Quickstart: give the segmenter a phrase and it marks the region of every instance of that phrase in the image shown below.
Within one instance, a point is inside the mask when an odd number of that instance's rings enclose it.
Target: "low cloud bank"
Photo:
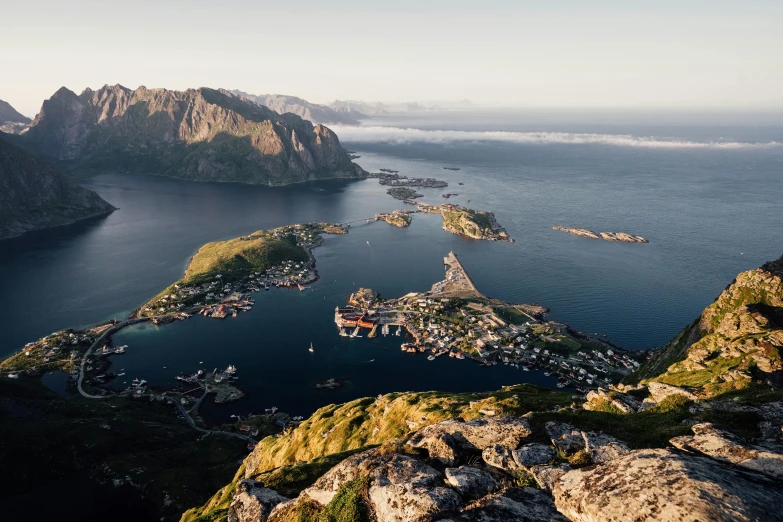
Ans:
[[[446,130],[423,130],[419,129],[377,126],[356,126],[330,125],[341,141],[347,142],[382,143],[428,143],[447,144],[457,142],[497,142],[527,144],[593,144],[626,147],[661,149],[762,149],[783,147],[782,142],[751,142],[719,141],[701,142],[662,137],[585,133],[545,132],[468,131]]]

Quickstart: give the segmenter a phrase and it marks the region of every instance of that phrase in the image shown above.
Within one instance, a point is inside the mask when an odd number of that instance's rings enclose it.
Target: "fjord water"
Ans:
[[[400,353],[398,337],[348,340],[337,336],[331,312],[355,288],[368,285],[388,297],[426,289],[443,276],[442,256],[453,249],[483,293],[512,302],[536,302],[551,308],[551,318],[568,322],[578,331],[604,333],[621,347],[644,348],[663,344],[713,300],[738,272],[756,267],[783,254],[783,222],[781,218],[783,147],[768,143],[783,142],[783,127],[766,117],[703,117],[682,121],[659,117],[639,118],[486,114],[435,113],[377,118],[341,135],[344,146],[360,154],[359,164],[371,171],[389,167],[405,175],[436,177],[450,182],[447,189],[419,189],[427,203],[441,203],[444,191],[460,194],[451,201],[494,212],[516,242],[512,244],[471,241],[441,231],[438,217],[416,215],[410,229],[396,229],[383,223],[355,226],[348,236],[331,236],[315,253],[321,280],[305,292],[275,291],[259,293],[254,311],[221,321],[198,318],[162,327],[139,326],[120,332],[115,342],[130,345],[127,355],[116,358],[117,369],[160,385],[171,385],[179,372],[236,364],[247,399],[225,407],[206,406],[205,413],[214,418],[274,405],[302,415],[323,404],[395,390],[431,389],[480,390],[518,382],[551,383],[541,374],[502,367],[482,368],[468,362],[440,358],[433,362]],[[110,216],[3,242],[0,249],[2,352],[6,354],[53,330],[123,316],[180,276],[190,256],[203,243],[294,222],[351,220],[405,206],[389,197],[376,180],[315,182],[281,188],[185,182],[160,177],[103,174],[83,182],[120,209]],[[569,136],[526,142],[527,138],[475,134],[484,131],[582,133],[659,137],[678,146],[639,144],[612,138],[577,143]],[[649,244],[623,244],[577,238],[551,229],[556,224],[647,236]],[[331,392],[313,389],[315,381],[342,376],[351,378],[345,389]],[[467,137],[431,134],[435,129],[475,132]],[[393,139],[372,128],[391,125],[401,130]],[[306,352],[311,340],[317,350]]]

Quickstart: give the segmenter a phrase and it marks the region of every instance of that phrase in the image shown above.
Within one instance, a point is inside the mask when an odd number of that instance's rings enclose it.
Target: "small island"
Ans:
[[[390,213],[384,213],[376,214],[375,219],[377,220],[384,221],[389,224],[400,228],[404,228],[409,226],[412,220],[412,211],[410,210],[399,211],[401,210],[396,210]]]
[[[648,243],[648,240],[640,236],[636,236],[622,232],[603,232],[597,233],[588,229],[563,227],[556,224],[552,229],[564,232],[577,236],[593,239],[600,239],[608,241],[634,243]]]
[[[443,167],[444,170],[459,171],[460,169],[461,168],[451,167]]]
[[[414,187],[437,188],[447,187],[448,183],[444,181],[433,178],[409,178],[406,176],[401,176],[395,171],[380,169],[384,172],[370,174],[369,177],[379,179],[379,184],[386,186],[401,187]]]
[[[419,194],[414,190],[409,188],[403,187],[395,187],[387,190],[387,193],[396,199],[401,200],[408,200],[423,197],[423,194]]]
[[[498,223],[493,213],[488,211],[479,211],[453,204],[431,205],[419,202],[418,209],[421,213],[441,214],[443,221],[443,230],[469,238],[482,240],[515,242]]]

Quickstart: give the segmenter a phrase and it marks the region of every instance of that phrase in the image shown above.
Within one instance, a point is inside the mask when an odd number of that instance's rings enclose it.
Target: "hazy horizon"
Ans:
[[[129,8],[87,0],[65,3],[46,0],[6,5],[0,27],[0,45],[9,51],[0,56],[0,97],[25,115],[34,116],[44,101],[63,85],[77,92],[107,84],[184,89],[203,86],[237,89],[254,94],[287,94],[318,103],[345,100],[384,101],[467,100],[484,107],[669,109],[674,110],[756,110],[783,108],[782,38],[778,34],[783,22],[783,3],[768,2],[692,1],[684,4],[668,1],[645,4],[610,1],[585,3],[565,0],[543,4],[528,2],[414,2],[403,0],[390,6],[341,0],[328,4],[304,0],[294,9],[276,2],[235,1],[220,6],[202,1],[138,2]]]

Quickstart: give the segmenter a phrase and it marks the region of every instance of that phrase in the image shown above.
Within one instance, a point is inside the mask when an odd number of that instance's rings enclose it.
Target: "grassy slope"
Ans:
[[[145,304],[141,309],[160,299],[164,295],[172,293],[175,285],[196,285],[213,280],[217,274],[222,274],[222,282],[230,282],[241,279],[256,271],[260,272],[285,260],[303,262],[308,260],[308,255],[305,249],[296,245],[294,240],[275,238],[265,231],[259,231],[249,236],[257,239],[243,240],[236,238],[224,241],[207,243],[198,250],[191,260],[182,279],[167,287]]]

